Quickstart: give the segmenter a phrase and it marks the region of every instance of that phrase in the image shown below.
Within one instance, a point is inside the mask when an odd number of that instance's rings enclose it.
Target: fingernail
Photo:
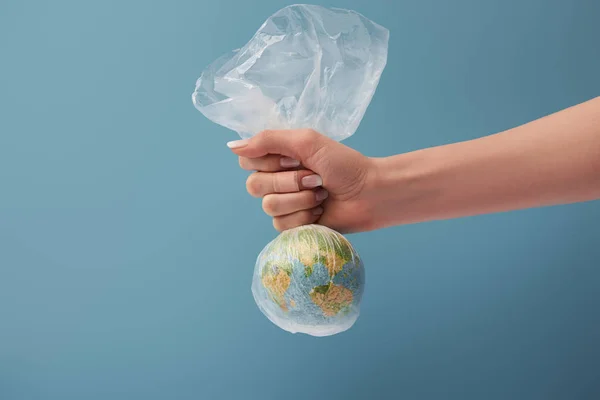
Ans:
[[[248,144],[248,140],[246,139],[242,139],[244,140],[239,140],[231,141],[227,142],[227,146],[231,149],[234,149],[244,147]]]
[[[318,175],[310,175],[302,178],[301,181],[303,187],[308,188],[314,188],[322,185],[323,183],[321,177]]]
[[[317,191],[315,195],[317,203],[318,202],[324,200],[328,197],[328,193],[327,190],[323,189],[321,189]]]
[[[313,209],[313,215],[322,215],[324,211],[325,210],[321,207],[318,207]]]
[[[301,164],[300,163],[299,161],[289,157],[281,157],[280,162],[281,167],[286,168],[290,168],[297,167]]]

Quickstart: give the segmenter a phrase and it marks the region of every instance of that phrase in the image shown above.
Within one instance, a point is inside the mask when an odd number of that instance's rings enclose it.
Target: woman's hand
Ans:
[[[239,158],[240,166],[246,170],[256,171],[247,179],[247,190],[252,196],[261,197],[264,211],[273,218],[274,227],[280,231],[307,224],[318,223],[341,232],[352,232],[369,230],[376,228],[372,217],[372,206],[366,190],[374,173],[374,164],[371,159],[344,145],[314,131],[308,130],[265,131],[247,140],[238,140],[227,144]]]

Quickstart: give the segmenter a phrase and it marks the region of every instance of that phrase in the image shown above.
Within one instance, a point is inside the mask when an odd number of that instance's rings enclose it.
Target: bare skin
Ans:
[[[367,231],[396,225],[537,207],[588,201],[600,199],[600,97],[591,100],[509,130],[477,139],[383,158],[370,158],[342,144],[310,130],[265,131],[248,140],[229,142],[228,146],[238,155],[241,168],[255,172],[248,177],[247,188],[251,195],[263,198],[263,209],[273,220],[275,228],[280,231],[306,224],[319,223],[343,233]]]

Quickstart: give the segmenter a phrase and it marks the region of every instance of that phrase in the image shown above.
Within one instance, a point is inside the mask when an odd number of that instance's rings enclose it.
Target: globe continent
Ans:
[[[285,231],[265,247],[258,257],[255,268],[252,286],[253,296],[259,308],[271,321],[284,330],[294,333],[303,333],[315,336],[327,336],[342,332],[350,328],[358,318],[360,305],[364,288],[364,266],[359,256],[348,240],[336,231],[320,225],[308,225]]]

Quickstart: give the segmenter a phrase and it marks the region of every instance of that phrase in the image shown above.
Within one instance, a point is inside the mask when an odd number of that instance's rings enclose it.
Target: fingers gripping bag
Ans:
[[[355,133],[374,94],[387,61],[389,30],[354,11],[310,5],[292,5],[278,11],[266,20],[246,45],[217,59],[202,72],[192,96],[194,106],[210,120],[238,133],[241,138],[249,138],[264,130],[310,128],[340,142]],[[259,308],[268,319],[284,330],[318,336],[332,335],[349,329],[357,319],[364,286],[364,266],[358,254],[346,238],[334,230],[318,225],[308,225],[284,231],[263,249],[256,262],[251,291]]]

